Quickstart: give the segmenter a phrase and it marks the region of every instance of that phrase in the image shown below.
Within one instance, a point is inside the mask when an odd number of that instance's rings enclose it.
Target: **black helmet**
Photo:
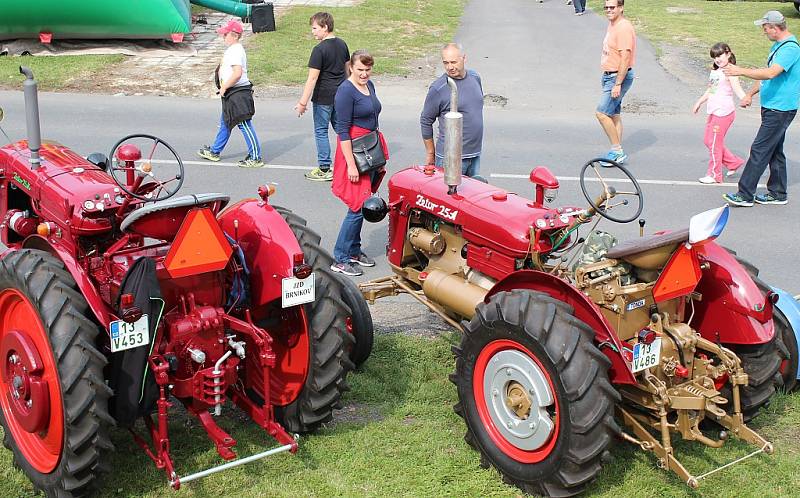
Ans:
[[[375,223],[382,221],[388,212],[388,207],[386,202],[379,196],[372,196],[366,199],[362,207],[362,216],[369,222]]]

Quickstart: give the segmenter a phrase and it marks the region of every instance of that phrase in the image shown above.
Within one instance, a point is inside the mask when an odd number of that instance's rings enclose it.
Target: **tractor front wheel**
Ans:
[[[466,441],[480,452],[482,466],[492,465],[500,471],[506,481],[529,493],[553,496],[570,496],[580,493],[600,472],[602,459],[612,438],[619,430],[613,418],[614,405],[621,399],[608,380],[609,359],[593,345],[594,334],[590,327],[574,317],[570,306],[545,294],[522,290],[496,293],[487,303],[479,304],[471,321],[466,324],[460,347],[455,348],[456,370],[451,379],[457,386],[459,401],[454,410],[465,420],[467,426]]]
[[[113,422],[107,411],[107,402],[112,393],[103,381],[103,368],[107,360],[95,346],[99,328],[90,318],[90,311],[74,280],[57,258],[45,252],[25,249],[12,252],[0,262],[0,415],[4,433],[3,444],[13,452],[14,463],[28,476],[35,488],[49,496],[68,497],[90,494],[107,466],[102,454],[113,448],[107,431]]]

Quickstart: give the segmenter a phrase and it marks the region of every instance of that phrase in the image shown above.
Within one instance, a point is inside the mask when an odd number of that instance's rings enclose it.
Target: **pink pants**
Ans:
[[[732,153],[724,144],[724,139],[735,118],[735,111],[725,116],[708,115],[704,137],[704,143],[709,148],[710,156],[709,164],[707,172],[707,176],[714,178],[718,182],[722,182],[722,166],[731,171],[736,170],[744,164],[744,160]]]

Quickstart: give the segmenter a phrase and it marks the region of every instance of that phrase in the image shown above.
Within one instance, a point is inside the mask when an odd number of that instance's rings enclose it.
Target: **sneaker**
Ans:
[[[585,11],[581,11],[579,12],[575,12],[574,16],[581,16],[585,14]]]
[[[572,0],[566,0],[566,5],[572,5],[573,1],[572,3]]]
[[[612,149],[606,154],[605,159],[611,160],[616,162],[622,165],[628,158],[627,154],[622,150],[617,151]]]
[[[351,263],[342,263],[336,262],[330,266],[332,271],[341,273],[345,275],[352,276],[359,276],[364,273],[358,268]]]
[[[264,162],[260,159],[252,159],[248,157],[238,162],[238,166],[241,168],[259,168],[264,167]]]
[[[351,257],[349,262],[356,264],[366,267],[372,267],[376,265],[375,261],[362,252],[358,257]]]
[[[784,205],[788,203],[788,198],[778,199],[770,193],[765,194],[759,194],[755,195],[754,200],[757,203],[764,205]]]
[[[215,153],[211,150],[209,146],[205,145],[201,149],[197,151],[198,156],[207,160],[217,162],[221,160],[219,154]]]
[[[725,174],[725,176],[729,178],[734,176],[738,174],[739,173],[739,169],[734,169],[736,170],[727,170]]]
[[[698,179],[699,182],[703,184],[711,184],[720,183],[714,178],[709,176],[705,176]]]
[[[333,173],[332,169],[323,170],[317,167],[305,174],[305,179],[312,181],[316,181],[323,182],[332,181],[333,177]]]
[[[723,199],[731,205],[741,207],[749,207],[753,206],[753,201],[744,199],[738,192],[734,193],[729,193],[722,195]]]

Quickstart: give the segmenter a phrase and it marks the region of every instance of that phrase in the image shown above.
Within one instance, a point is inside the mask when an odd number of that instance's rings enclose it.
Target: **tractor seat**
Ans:
[[[683,230],[661,234],[646,236],[624,242],[613,247],[606,253],[606,257],[614,259],[621,259],[636,267],[651,270],[661,269],[667,262],[678,245],[688,241],[689,228]]]
[[[229,202],[229,196],[221,193],[206,193],[201,194],[181,196],[147,204],[129,213],[120,224],[121,231],[134,233],[157,240],[172,241],[185,217],[190,210],[203,207],[211,209],[215,215]]]

